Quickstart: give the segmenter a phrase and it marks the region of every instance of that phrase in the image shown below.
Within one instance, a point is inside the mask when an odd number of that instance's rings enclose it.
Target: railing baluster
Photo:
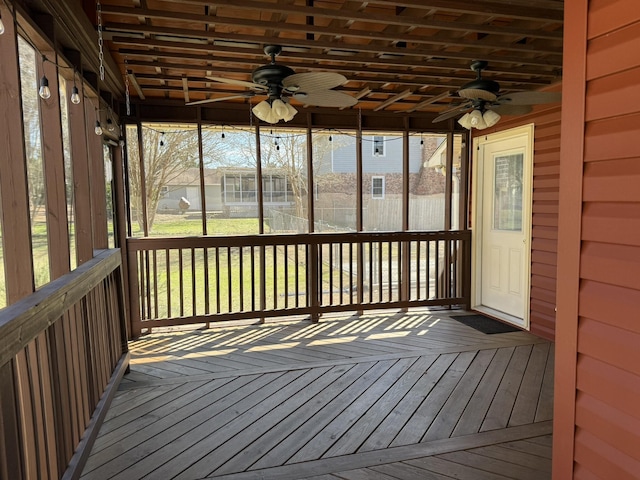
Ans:
[[[180,308],[180,316],[183,317],[184,315],[184,277],[183,270],[184,272],[183,265],[183,250],[179,248],[179,286],[180,300],[179,304]]]
[[[299,288],[300,277],[299,256],[299,251],[300,245],[296,243],[294,252],[295,268],[295,307],[299,307],[299,297],[300,293]]]
[[[228,312],[233,312],[232,281],[232,269],[231,250],[231,246],[226,247],[227,253],[227,279],[228,301]]]
[[[338,245],[339,245],[339,286],[340,293],[339,298],[340,298],[339,303],[340,305],[344,304],[343,296],[344,290],[344,286],[343,263],[343,253],[344,245],[341,241]]]
[[[329,305],[333,305],[333,243],[328,243],[328,257],[329,255],[328,264],[328,270],[329,292]]]
[[[214,247],[215,255],[215,263],[216,267],[215,271],[216,273],[215,277],[216,293],[216,313],[221,314],[221,302],[220,269],[220,256],[219,247]]]
[[[170,249],[165,249],[166,265],[165,264],[166,271],[166,278],[167,314],[170,319],[172,316],[172,303],[171,276],[171,272]]]
[[[289,275],[288,260],[288,245],[284,243],[284,302],[284,307],[285,309],[289,307],[288,303],[289,303],[288,299],[289,291]]]
[[[207,249],[206,247],[202,249],[204,272],[204,300],[205,304],[204,307],[205,313],[207,316],[210,312],[210,309],[209,274],[208,247]],[[208,321],[205,327],[209,329],[210,325]]]
[[[243,261],[244,249],[241,245],[238,249],[238,281],[240,288],[240,312],[244,311],[244,263]]]
[[[252,245],[250,248],[250,253],[251,257],[250,261],[251,273],[251,307],[252,311],[256,311],[256,304],[255,300],[256,296],[255,282],[256,284],[255,265],[255,247]]]
[[[438,239],[435,243],[436,252],[435,250],[435,294],[436,298],[440,299],[442,298],[440,288],[440,242]]]
[[[385,242],[377,241],[378,254],[378,258],[377,262],[378,268],[378,301],[382,303],[383,295],[383,251],[385,244],[389,251],[389,244]],[[391,258],[391,253],[392,252],[388,251],[388,258]],[[386,267],[390,269],[390,265],[388,262]]]
[[[278,277],[277,273],[278,271],[277,264],[278,266],[277,249],[277,245],[273,245],[273,300],[274,304],[273,308],[276,309],[278,308],[278,298],[277,300],[278,292]]]
[[[192,296],[192,302],[191,311],[193,316],[197,315],[196,300],[197,287],[196,280],[196,268],[195,253],[195,249],[191,247],[191,274],[192,282],[191,280]]]
[[[420,299],[420,290],[421,274],[420,276],[422,262],[421,261],[421,243],[419,239],[415,243],[416,245],[415,252],[416,278],[415,296],[411,295],[410,299],[414,299],[416,300]]]
[[[158,279],[157,256],[157,251],[154,250],[152,253],[153,269],[152,267],[153,277],[153,306],[155,318],[158,318]]]

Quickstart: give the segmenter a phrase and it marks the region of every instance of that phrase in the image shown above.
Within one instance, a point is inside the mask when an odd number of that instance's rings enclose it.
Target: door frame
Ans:
[[[471,212],[472,224],[471,301],[472,309],[506,321],[526,330],[530,330],[530,310],[531,260],[532,211],[533,195],[533,164],[534,142],[534,124],[533,123],[490,134],[473,137],[472,190],[472,199]],[[528,205],[529,213],[527,218],[523,220],[523,235],[528,241],[528,248],[524,249],[525,258],[524,287],[525,293],[523,318],[521,319],[500,311],[482,305],[482,273],[481,269],[482,261],[482,217],[485,188],[482,181],[484,173],[484,158],[483,146],[490,143],[494,143],[513,139],[519,137],[525,137],[525,161],[528,168],[525,173],[528,184],[523,190],[523,205]]]

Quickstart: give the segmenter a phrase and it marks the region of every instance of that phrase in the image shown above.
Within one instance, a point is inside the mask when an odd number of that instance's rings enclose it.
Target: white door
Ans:
[[[524,328],[528,328],[529,314],[531,212],[532,160],[531,148],[532,132],[531,125],[526,131],[505,132],[479,139],[478,150],[477,193],[476,228],[478,237],[476,241],[476,309],[485,311]]]

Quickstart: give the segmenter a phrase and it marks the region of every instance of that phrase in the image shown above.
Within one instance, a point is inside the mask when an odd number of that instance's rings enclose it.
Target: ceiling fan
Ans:
[[[276,123],[281,120],[290,121],[298,111],[289,103],[292,98],[306,105],[330,107],[348,107],[357,104],[357,99],[347,94],[331,89],[345,83],[348,79],[339,73],[331,72],[321,72],[295,73],[293,69],[281,64],[277,64],[275,59],[282,51],[282,47],[277,45],[266,45],[264,49],[265,54],[271,57],[271,62],[252,70],[252,82],[212,76],[205,77],[217,82],[247,87],[249,91],[226,97],[190,102],[185,105],[194,105],[240,98],[250,98],[257,95],[266,95],[268,98],[254,106],[252,111],[258,118],[269,123]]]
[[[445,111],[433,120],[434,123],[449,119],[466,112],[457,122],[467,129],[475,128],[482,129],[495,125],[500,119],[501,115],[522,115],[532,111],[532,105],[558,102],[561,98],[561,92],[521,92],[500,94],[500,85],[495,81],[482,78],[482,70],[487,67],[488,62],[478,60],[471,62],[471,69],[477,73],[476,79],[464,85],[457,91],[457,95],[467,101]]]

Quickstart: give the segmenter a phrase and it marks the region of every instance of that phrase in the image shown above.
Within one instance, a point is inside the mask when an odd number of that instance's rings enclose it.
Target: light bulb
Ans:
[[[49,99],[51,95],[51,92],[49,87],[49,83],[47,77],[43,75],[40,80],[39,96],[43,99]]]
[[[109,119],[108,117],[107,122],[107,130],[111,132],[113,132],[115,129],[115,125],[110,117]]]
[[[470,114],[470,122],[471,126],[476,128],[478,129],[482,129],[486,128],[486,124],[483,118],[482,114],[483,113],[478,110],[473,110]]]
[[[5,30],[5,27],[1,17],[0,18],[0,35],[4,34]]]
[[[103,133],[103,131],[100,122],[97,120],[95,124],[95,128],[94,131],[96,135],[102,135]]]
[[[73,104],[77,105],[79,104],[81,100],[77,86],[74,85],[72,88],[71,101]]]

